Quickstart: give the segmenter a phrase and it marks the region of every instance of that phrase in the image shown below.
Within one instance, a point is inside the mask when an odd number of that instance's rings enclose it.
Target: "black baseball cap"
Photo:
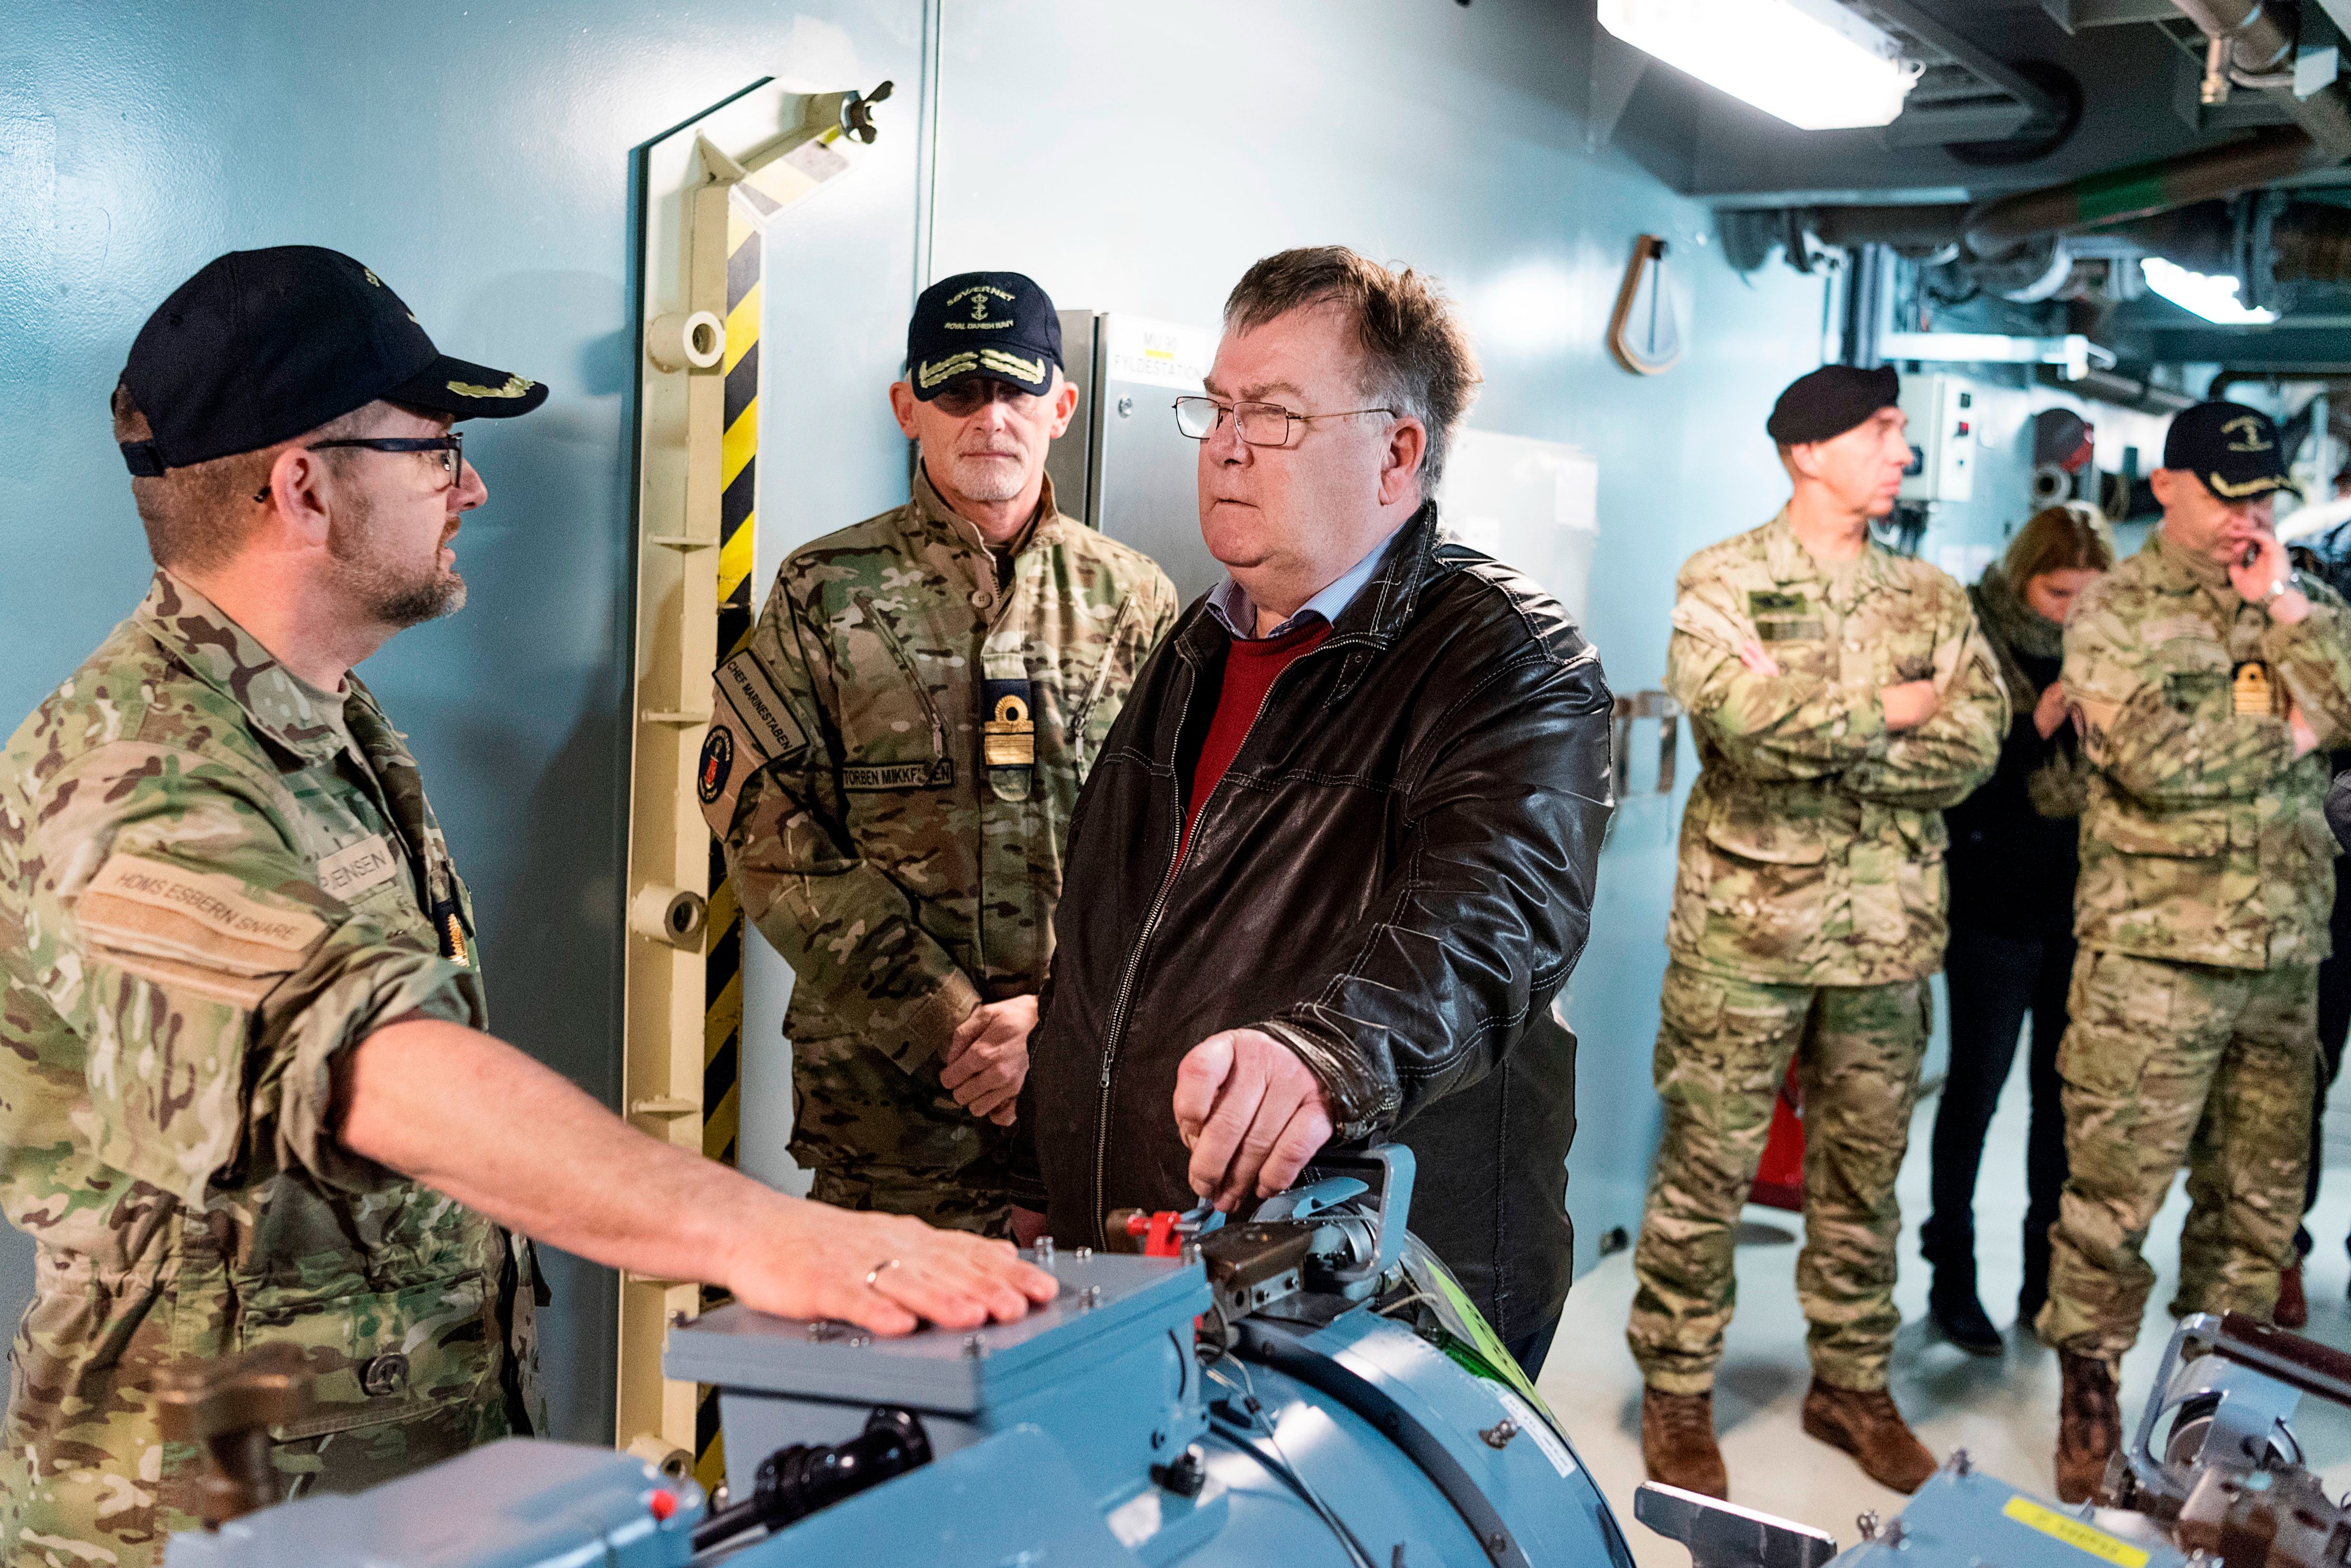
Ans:
[[[2166,435],[2163,466],[2193,473],[2215,497],[2226,501],[2240,501],[2282,489],[2299,489],[2288,476],[2287,455],[2273,420],[2256,409],[2233,402],[2213,401],[2196,404],[2176,415]]]
[[[320,246],[293,246],[229,253],[208,263],[159,305],[135,338],[120,381],[150,424],[152,438],[121,446],[129,471],[141,477],[285,442],[379,399],[465,418],[517,416],[538,408],[549,395],[546,385],[441,353],[405,304],[370,269],[350,256]]]
[[[1051,300],[1031,278],[1013,272],[976,272],[957,275],[935,283],[919,296],[908,328],[907,373],[916,400],[932,401],[955,385],[978,377],[998,381],[1037,396],[1051,388],[1054,369],[1063,362],[1059,317]]]
[[[1780,395],[1767,421],[1766,432],[1776,444],[1793,445],[1830,440],[1857,427],[1884,408],[1898,405],[1899,382],[1897,373],[1890,365],[1866,369],[1834,363],[1818,368],[1792,382]]]

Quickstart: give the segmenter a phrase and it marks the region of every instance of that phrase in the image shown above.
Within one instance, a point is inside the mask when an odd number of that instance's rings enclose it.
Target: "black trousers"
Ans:
[[[2304,1214],[2314,1206],[2318,1195],[2324,1149],[2324,1121],[2329,1092],[2340,1073],[2347,1034],[2351,1034],[2351,887],[2344,886],[2344,873],[2338,868],[2338,890],[2330,919],[2334,955],[2321,964],[2317,978],[2317,1034],[2321,1056],[2312,1119]],[[2295,1241],[2298,1257],[2307,1257],[2314,1244],[2306,1228],[2297,1228]]]
[[[2057,1051],[2067,1023],[2067,995],[2076,948],[2071,936],[2037,940],[2003,936],[1956,926],[1950,931],[1946,963],[1950,1029],[1950,1061],[1931,1140],[1931,1213],[1921,1230],[1921,1250],[1945,1286],[1974,1290],[1975,1253],[1972,1204],[1988,1129],[2028,1014],[2032,1023],[2028,1076],[2030,1104],[2026,1177],[2028,1205],[2023,1226],[2025,1298],[2029,1304],[2045,1294],[2050,1253],[2049,1227],[2054,1222],[2067,1169]]]

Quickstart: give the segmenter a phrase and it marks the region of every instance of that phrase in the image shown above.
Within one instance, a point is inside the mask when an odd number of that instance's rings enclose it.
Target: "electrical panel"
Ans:
[[[1899,403],[1907,417],[1907,437],[1914,455],[1899,492],[1901,500],[1919,502],[1964,502],[1971,499],[1979,440],[1976,389],[1966,378],[1944,371],[1905,377]]]

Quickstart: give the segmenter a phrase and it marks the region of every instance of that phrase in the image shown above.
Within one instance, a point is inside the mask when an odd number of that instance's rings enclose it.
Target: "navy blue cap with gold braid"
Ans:
[[[2289,476],[2288,456],[2273,420],[2254,408],[2227,401],[2211,401],[2191,406],[2176,415],[2166,435],[2163,466],[2193,473],[2215,497],[2226,501],[2243,501],[2281,489],[2299,489]]]
[[[549,393],[544,384],[441,353],[408,307],[370,267],[341,253],[318,246],[293,246],[225,254],[207,264],[160,304],[135,338],[120,379],[151,427],[151,438],[121,445],[126,465],[134,476],[147,476],[290,440],[375,401],[388,401],[462,418],[517,416],[539,407]]]
[[[1011,271],[957,274],[930,286],[918,298],[908,329],[907,374],[916,399],[930,402],[952,387],[977,377],[998,381],[1036,396],[1050,391],[1054,370],[1062,364],[1061,333],[1054,303],[1032,279]]]

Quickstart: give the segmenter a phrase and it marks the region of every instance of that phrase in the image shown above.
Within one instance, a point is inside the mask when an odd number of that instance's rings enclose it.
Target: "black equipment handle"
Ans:
[[[904,1408],[883,1407],[872,1410],[860,1437],[834,1445],[793,1445],[770,1454],[758,1467],[752,1497],[716,1512],[695,1529],[692,1546],[698,1552],[753,1529],[772,1531],[931,1461],[932,1449],[918,1416]]]

